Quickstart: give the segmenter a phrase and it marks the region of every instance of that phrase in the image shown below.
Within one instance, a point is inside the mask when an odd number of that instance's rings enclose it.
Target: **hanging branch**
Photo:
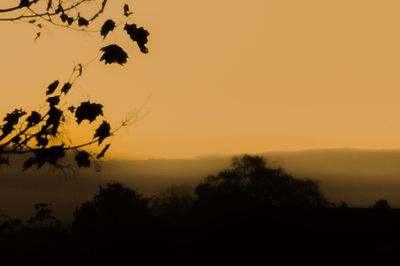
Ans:
[[[94,156],[84,149],[96,145],[99,150],[95,155],[97,159],[102,158],[111,145],[110,138],[120,129],[142,119],[138,113],[122,121],[113,131],[108,121],[99,119],[103,114],[103,104],[84,101],[76,106],[62,107],[65,100],[77,79],[82,76],[83,70],[92,61],[85,65],[80,64],[76,65],[68,79],[63,82],[56,80],[50,83],[46,89],[46,103],[47,107],[45,112],[35,111],[28,112],[22,109],[16,109],[6,115],[0,125],[0,164],[9,164],[9,156],[15,154],[29,154],[33,155],[22,164],[25,171],[35,165],[39,169],[46,163],[55,166],[60,166],[59,160],[65,158],[67,151],[75,152],[75,161],[79,167],[89,167]],[[21,21],[30,23],[42,29],[42,25],[38,20],[54,25],[82,31],[88,31],[91,22],[100,18],[108,3],[108,0],[81,0],[77,1],[45,0],[21,0],[18,6],[0,9],[0,16],[0,21]],[[71,115],[79,127],[89,124],[99,124],[94,132],[90,133],[87,141],[79,144],[74,143],[67,145],[67,141],[62,138],[63,132],[62,127]],[[128,24],[128,20],[132,13],[126,3],[121,10],[126,20],[124,29],[130,39],[137,44],[141,53],[147,53],[148,31],[134,24]],[[128,55],[118,44],[110,44],[100,49],[101,53],[100,61],[104,61],[105,64],[127,64]],[[100,4],[88,19],[81,16],[78,7],[92,1],[96,1]],[[113,19],[107,18],[99,31],[104,40],[117,26]],[[7,18],[1,16],[17,12],[21,13]],[[39,31],[36,38],[40,37]]]

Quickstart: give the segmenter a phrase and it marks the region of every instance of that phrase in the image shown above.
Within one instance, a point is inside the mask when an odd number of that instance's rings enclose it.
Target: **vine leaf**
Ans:
[[[128,55],[127,54],[122,48],[117,45],[113,44],[100,48],[102,49],[100,50],[104,52],[100,60],[101,61],[105,60],[105,64],[117,63],[121,65],[122,65],[127,62]]]
[[[132,12],[131,12],[128,4],[125,4],[123,8],[124,12],[124,16],[128,17],[134,13]]]
[[[49,102],[51,108],[52,107],[53,107],[59,104],[60,100],[60,96],[55,96],[47,98],[47,102]]]
[[[61,91],[62,93],[67,94],[70,89],[71,89],[72,85],[72,84],[68,82],[69,83],[65,83],[62,88]]]
[[[0,140],[5,138],[6,137],[14,130],[14,126],[18,124],[19,120],[19,118],[25,115],[27,113],[21,109],[15,109],[12,113],[8,113],[4,119],[2,120],[6,122],[1,128],[3,133],[0,137]]]
[[[148,49],[145,45],[149,42],[148,41],[149,32],[142,27],[139,28],[138,29],[136,24],[126,24],[124,27],[124,29],[128,34],[132,40],[133,41],[137,43],[142,53],[148,53]]]
[[[28,7],[30,5],[29,0],[21,0],[19,4],[19,7]]]
[[[37,159],[34,157],[28,159],[24,162],[23,166],[23,169],[24,171],[29,169],[30,168],[35,164],[37,164]]]
[[[103,25],[101,29],[101,37],[102,35],[104,40],[105,39],[109,32],[113,31],[115,27],[115,22],[113,20],[109,19],[103,24]]]
[[[26,120],[28,123],[27,127],[29,127],[33,126],[37,124],[41,121],[41,116],[38,112],[34,111],[32,111],[30,116],[28,116],[28,118]]]
[[[94,138],[98,137],[98,144],[100,145],[103,141],[103,140],[111,135],[110,132],[111,128],[109,123],[105,121],[101,122],[103,123],[96,129],[93,139]]]
[[[52,7],[52,0],[48,0],[47,6],[46,10],[49,11]]]
[[[86,26],[86,28],[89,24],[89,21],[82,17],[79,17],[78,20],[78,26]]]
[[[103,157],[104,157],[106,151],[109,149],[110,145],[111,144],[107,144],[103,149],[96,157],[98,159],[102,158]]]
[[[75,111],[75,107],[73,106],[69,106],[67,109],[72,113],[76,112]]]
[[[69,18],[67,14],[64,13],[63,12],[60,16],[61,21],[63,22],[67,22],[68,18]]]
[[[94,121],[99,115],[103,115],[103,111],[102,110],[103,106],[100,104],[92,103],[88,102],[82,102],[80,106],[76,109],[75,114],[76,119],[77,117],[77,123],[80,124],[84,119],[89,120],[90,123]]]
[[[30,168],[34,165],[37,165],[37,169],[40,169],[46,162],[52,165],[54,165],[57,163],[58,159],[65,157],[65,154],[64,145],[59,145],[61,146],[53,146],[47,149],[43,149],[35,151],[35,153],[36,157],[32,157],[28,159],[24,162],[23,167],[24,171]]]
[[[54,93],[54,92],[57,88],[59,84],[59,82],[60,81],[56,80],[48,86],[46,93],[46,95],[50,95],[50,94]]]
[[[90,154],[88,152],[84,151],[81,151],[77,153],[75,157],[75,161],[76,161],[79,167],[90,167],[91,162],[90,161]]]
[[[49,113],[48,111],[49,117],[46,122],[46,127],[50,127],[51,125],[51,133],[54,137],[57,133],[57,132],[59,125],[60,125],[63,112],[59,109],[53,106],[52,106],[49,111]]]

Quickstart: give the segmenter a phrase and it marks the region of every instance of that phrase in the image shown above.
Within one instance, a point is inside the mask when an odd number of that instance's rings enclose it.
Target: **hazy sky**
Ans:
[[[206,0],[198,1],[176,0],[136,0],[132,6],[135,12],[133,20],[150,31],[149,55],[141,55],[125,34],[115,34],[102,43],[98,33],[79,33],[52,27],[46,27],[40,40],[33,42],[36,30],[26,24],[0,23],[1,41],[1,98],[0,114],[17,107],[36,108],[44,101],[44,89],[55,79],[67,79],[74,64],[89,61],[97,55],[97,50],[108,43],[117,43],[129,52],[130,57],[127,66],[106,66],[101,63],[91,64],[74,88],[70,101],[87,100],[104,103],[105,117],[115,125],[129,112],[143,105],[143,113],[150,112],[142,121],[122,131],[114,139],[108,158],[142,159],[149,158],[188,158],[204,154],[252,153],[273,150],[291,150],[313,148],[355,147],[364,148],[400,148],[400,78],[400,1],[338,0],[332,1],[310,0],[228,0]],[[85,132],[70,129],[70,134],[83,136]],[[119,10],[108,10],[108,14],[118,14]]]

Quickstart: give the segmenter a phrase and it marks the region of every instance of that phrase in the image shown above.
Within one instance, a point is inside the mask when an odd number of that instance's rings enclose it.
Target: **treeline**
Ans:
[[[345,202],[338,204],[330,202],[321,192],[316,181],[297,179],[280,169],[269,168],[262,157],[247,155],[233,158],[231,168],[208,177],[193,189],[184,186],[172,187],[158,196],[146,197],[116,182],[100,188],[94,197],[76,208],[71,225],[65,226],[54,216],[50,205],[43,203],[35,204],[36,215],[24,223],[3,215],[0,225],[0,261],[6,265],[355,265],[368,264],[383,265],[396,257],[400,228],[400,210],[392,209],[385,200],[380,200],[370,208],[349,208]]]

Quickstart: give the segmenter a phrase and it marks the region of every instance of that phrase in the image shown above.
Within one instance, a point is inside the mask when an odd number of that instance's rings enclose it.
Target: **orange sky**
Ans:
[[[342,0],[329,1],[313,0],[247,0],[190,1],[184,0],[136,0],[132,6],[135,12],[134,21],[150,30],[149,55],[142,55],[124,34],[115,34],[102,43],[97,33],[79,33],[52,27],[45,28],[41,39],[33,43],[36,29],[24,24],[0,23],[1,41],[1,100],[0,113],[6,113],[16,107],[37,108],[44,100],[44,89],[55,79],[67,79],[74,64],[88,61],[95,57],[99,48],[110,43],[118,43],[130,53],[130,60],[126,66],[106,66],[101,63],[92,64],[86,71],[85,76],[77,82],[71,100],[89,100],[104,103],[106,118],[115,125],[129,112],[145,104],[143,112],[150,112],[142,121],[120,132],[114,139],[108,158],[140,159],[153,158],[188,158],[209,154],[251,153],[272,150],[292,150],[314,148],[354,147],[363,148],[400,148],[400,78],[400,5],[400,1]],[[71,135],[84,135],[85,131],[70,130]],[[109,14],[115,13],[119,10],[108,10]]]

